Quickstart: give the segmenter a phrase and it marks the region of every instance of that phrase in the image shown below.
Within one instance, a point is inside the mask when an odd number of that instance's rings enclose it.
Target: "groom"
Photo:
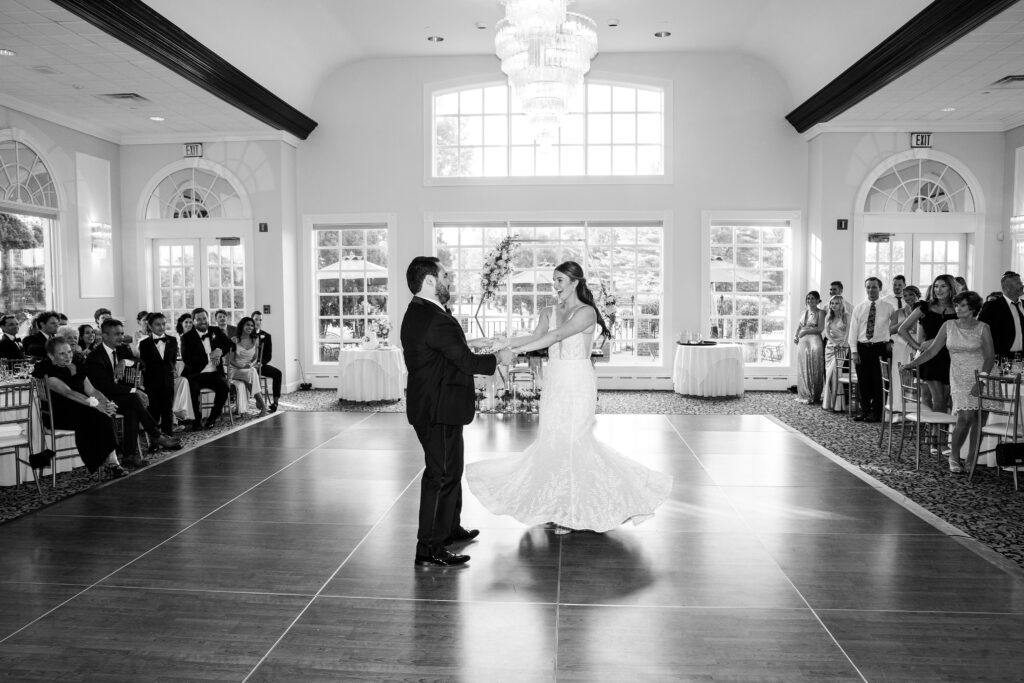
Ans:
[[[470,423],[474,416],[474,374],[490,375],[494,373],[498,363],[508,364],[514,357],[507,348],[495,355],[475,355],[468,346],[462,328],[444,305],[450,300],[450,278],[437,257],[421,257],[414,258],[407,270],[407,283],[414,296],[404,317],[401,328],[401,342],[408,372],[407,399],[407,417],[424,449],[426,467],[422,480],[415,564],[419,566],[454,566],[466,563],[471,557],[453,553],[445,548],[451,543],[471,540],[479,534],[478,530],[467,530],[461,526],[461,480],[464,464],[463,426]]]

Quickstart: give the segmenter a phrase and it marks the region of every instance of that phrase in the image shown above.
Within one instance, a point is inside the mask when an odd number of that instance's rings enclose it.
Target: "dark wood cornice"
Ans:
[[[903,26],[835,79],[785,117],[798,132],[803,133],[817,124],[829,121],[909,71],[982,24],[1017,2],[1017,0],[935,0]]]
[[[274,128],[305,140],[318,124],[250,78],[164,17],[139,0],[52,0],[58,5],[161,64],[212,94]]]

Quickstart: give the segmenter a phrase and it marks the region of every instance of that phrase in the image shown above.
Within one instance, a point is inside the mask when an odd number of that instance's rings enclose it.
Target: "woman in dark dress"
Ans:
[[[915,309],[900,326],[899,332],[912,350],[927,350],[946,321],[958,319],[951,299],[956,294],[957,284],[953,277],[947,274],[936,276],[930,289],[928,298],[918,303]],[[937,412],[948,412],[950,404],[950,357],[947,348],[942,348],[933,358],[920,366],[920,377],[927,383],[931,396],[931,409]],[[924,341],[920,343],[912,337],[911,332],[920,320]]]
[[[45,379],[53,405],[48,408],[53,411],[54,424],[57,428],[74,430],[76,447],[82,460],[90,472],[94,472],[106,463],[108,475],[116,478],[127,474],[118,461],[113,417],[118,407],[92,386],[85,374],[84,367],[73,363],[71,347],[65,339],[55,336],[46,342],[47,357],[37,363],[32,376]]]

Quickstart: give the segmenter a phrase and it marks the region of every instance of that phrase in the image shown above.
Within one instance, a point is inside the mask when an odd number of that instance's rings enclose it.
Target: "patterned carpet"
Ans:
[[[943,456],[922,456],[920,472],[913,470],[913,458],[906,452],[903,461],[894,465],[877,445],[878,425],[852,422],[843,414],[835,414],[795,402],[793,394],[781,392],[748,392],[740,399],[704,399],[681,396],[670,391],[602,391],[599,400],[598,412],[616,414],[730,414],[771,415],[804,434],[825,448],[1012,561],[1024,568],[1024,492],[1014,493],[1011,475],[1004,473],[997,477],[994,469],[980,468],[971,485],[964,476],[949,473]],[[58,475],[58,487],[52,491],[47,483],[41,500],[32,486],[0,487],[0,520],[9,520],[95,485],[95,481],[81,468]],[[298,391],[281,397],[280,407],[285,410],[377,412],[404,412],[404,401],[364,403],[339,402],[333,390]],[[213,438],[231,426],[225,423],[214,430],[181,434],[186,449]],[[239,427],[257,417],[251,414],[235,422]],[[150,458],[152,463],[173,454],[161,453]]]

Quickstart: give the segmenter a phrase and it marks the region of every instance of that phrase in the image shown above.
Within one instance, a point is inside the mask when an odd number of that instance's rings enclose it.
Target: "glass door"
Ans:
[[[925,234],[897,234],[886,235],[887,241],[874,241],[869,234],[864,253],[864,277],[878,276],[883,282],[883,294],[889,294],[893,277],[902,273],[909,284],[918,285],[923,295],[936,276],[943,274],[962,275],[966,273],[966,234],[929,235]],[[855,300],[859,300],[862,293],[858,287]]]
[[[245,288],[245,255],[241,240],[221,240],[208,238],[154,239],[155,287],[157,304],[172,325],[182,313],[190,312],[197,307],[207,308],[211,313],[218,309],[226,310],[232,323],[246,315]]]

